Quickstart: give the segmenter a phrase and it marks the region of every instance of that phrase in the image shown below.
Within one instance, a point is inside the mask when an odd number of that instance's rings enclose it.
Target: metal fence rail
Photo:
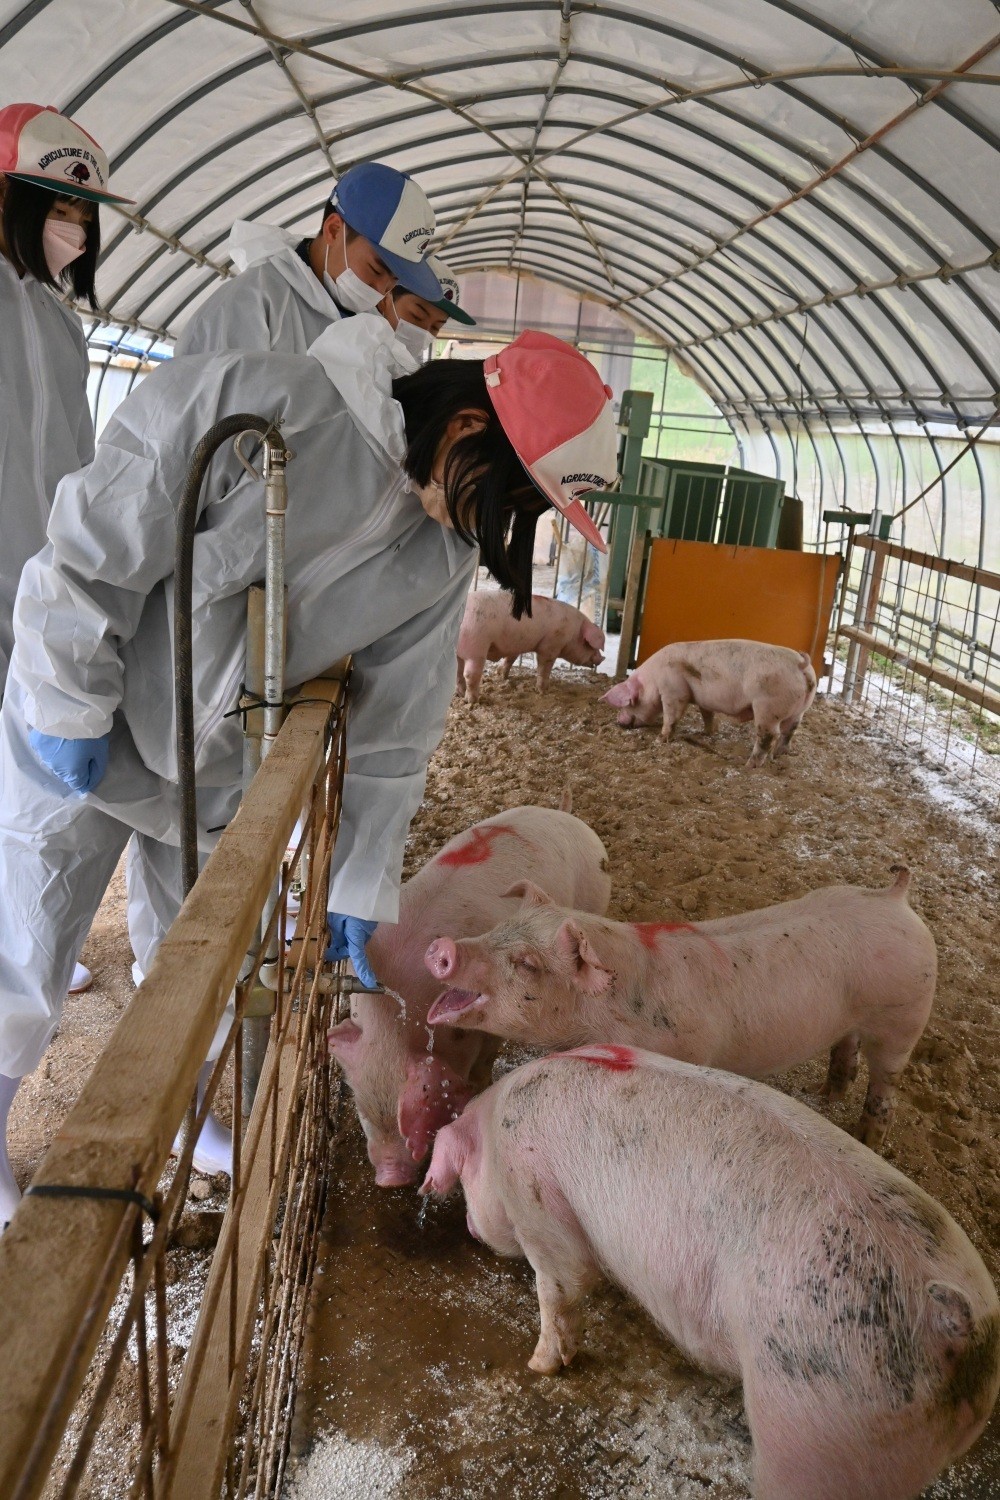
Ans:
[[[157,1497],[270,1496],[281,1488],[303,1319],[326,1186],[330,1076],[325,1037],[340,978],[323,972],[327,874],[339,819],[346,729],[345,671],[305,687],[232,822],[224,833],[0,1242],[0,1494],[7,1500],[95,1493]],[[232,1190],[202,1298],[197,1325],[180,1369],[171,1366],[165,1255],[186,1194],[195,1136],[189,1137],[171,1179],[163,1171],[217,1025],[235,988],[235,1017],[201,1105],[199,1125],[232,1058],[234,1113],[239,1120],[243,1017],[262,1010],[260,914],[277,878],[282,893],[272,918],[280,938],[272,995],[271,1033],[257,1095],[242,1141],[235,1130]],[[124,1385],[132,1414],[129,1440],[118,1444],[113,1477],[89,1481],[97,1437]],[[290,874],[297,864],[305,875],[297,941],[286,956],[285,927]],[[303,832],[291,865],[285,851],[298,819]]]
[[[834,657],[843,657],[843,695],[872,709],[883,728],[912,749],[930,749],[943,764],[977,782],[989,782],[994,793],[1000,778],[996,752],[1000,751],[1000,574],[863,534],[848,544],[833,642]]]

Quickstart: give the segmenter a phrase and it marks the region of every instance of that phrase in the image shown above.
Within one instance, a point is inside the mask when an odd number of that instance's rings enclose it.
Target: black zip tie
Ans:
[[[149,1198],[135,1190],[122,1188],[108,1188],[85,1185],[38,1185],[32,1184],[25,1191],[24,1196],[79,1198],[103,1201],[118,1201],[133,1204],[141,1209],[149,1218],[154,1225],[159,1221],[159,1210]]]
[[[308,704],[329,704],[329,699],[318,697],[304,697],[286,698],[276,702],[268,700],[257,694],[248,692],[244,687],[241,691],[241,701],[232,709],[222,715],[223,719],[240,716],[242,720],[242,728],[246,731],[246,720],[249,713],[262,709],[275,708],[288,708]]]

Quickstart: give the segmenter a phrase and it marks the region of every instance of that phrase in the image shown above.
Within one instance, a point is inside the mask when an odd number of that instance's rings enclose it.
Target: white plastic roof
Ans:
[[[417,176],[437,212],[437,246],[456,270],[520,269],[607,304],[684,358],[730,419],[840,418],[979,425],[1000,408],[1000,14],[989,0],[638,0],[620,4],[580,0],[303,0],[0,0],[0,99],[50,102],[77,118],[109,151],[116,187],[137,199],[132,217],[106,211],[99,288],[108,317],[161,336],[177,333],[226,270],[225,239],[234,218],[261,219],[312,235],[336,174],[359,160],[382,158]]]

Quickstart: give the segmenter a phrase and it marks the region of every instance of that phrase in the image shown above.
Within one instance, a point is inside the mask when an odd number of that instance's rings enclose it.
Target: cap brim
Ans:
[[[569,521],[570,525],[601,553],[607,553],[608,549],[606,542],[580,500],[575,500],[568,505],[554,505],[556,509]],[[600,490],[593,493],[602,493]]]
[[[476,320],[453,301],[446,298],[443,298],[433,304],[440,310],[446,313],[449,318],[467,326],[476,326]]]
[[[48,190],[63,197],[76,198],[98,203],[117,204],[131,204],[137,200],[108,192],[103,192],[78,186],[66,180],[56,181],[47,177],[18,173],[5,173],[10,177]]]
[[[424,261],[412,261],[388,251],[380,245],[374,244],[375,251],[404,289],[417,295],[429,302],[436,303],[443,298],[443,288],[438,278]]]

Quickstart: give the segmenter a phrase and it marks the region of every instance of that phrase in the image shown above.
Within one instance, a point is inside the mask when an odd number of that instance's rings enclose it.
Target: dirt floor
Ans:
[[[807,716],[785,764],[747,773],[748,731],[726,723],[708,746],[693,712],[671,746],[653,732],[624,732],[597,700],[607,680],[566,672],[541,699],[528,672],[516,669],[508,686],[489,679],[477,709],[455,704],[411,838],[409,869],[415,869],[455,832],[514,803],[556,804],[566,783],[573,788],[574,810],[597,830],[608,848],[614,884],[611,915],[635,921],[703,919],[788,899],[824,883],[886,884],[893,863],[915,870],[914,905],[935,932],[941,963],[936,1011],[905,1075],[888,1157],[949,1208],[997,1275],[1000,1271],[1000,1081],[1000,971],[995,964],[996,826],[923,763],[873,735],[862,713],[821,698]],[[298,1402],[292,1472],[286,1493],[295,1500],[405,1496],[410,1500],[484,1500],[499,1492],[514,1500],[665,1496],[743,1500],[749,1493],[749,1440],[738,1392],[692,1369],[627,1300],[610,1288],[592,1299],[583,1353],[559,1379],[539,1379],[525,1368],[537,1335],[537,1309],[528,1266],[499,1259],[467,1237],[460,1201],[421,1210],[415,1192],[376,1190],[349,1098],[342,1111],[332,1189]],[[927,1494],[981,1500],[1000,1493],[1000,1419],[995,1419],[975,1450]],[[818,1060],[774,1081],[812,1105],[826,1065]],[[860,1110],[863,1078],[832,1117],[849,1127]]]
[[[611,915],[639,921],[702,919],[790,898],[825,882],[887,883],[891,864],[905,861],[915,872],[914,903],[938,939],[941,968],[936,1011],[903,1081],[889,1157],[950,1209],[1000,1280],[1000,970],[994,963],[997,825],[934,771],[932,748],[919,763],[873,733],[864,714],[823,698],[810,710],[784,766],[745,773],[748,732],[724,723],[712,745],[702,743],[694,713],[669,747],[654,732],[621,732],[597,700],[608,680],[566,671],[540,699],[529,671],[517,668],[508,686],[489,676],[478,708],[455,704],[412,835],[407,864],[412,872],[453,833],[516,802],[555,805],[568,782],[578,812],[608,845],[614,886]],[[295,1463],[287,1494],[297,1500],[404,1496],[473,1500],[499,1493],[542,1500],[612,1496],[747,1497],[749,1443],[738,1392],[692,1370],[625,1299],[610,1288],[592,1299],[584,1351],[559,1380],[538,1379],[525,1368],[536,1338],[537,1310],[528,1267],[499,1259],[467,1237],[460,1203],[434,1206],[421,1217],[414,1192],[375,1190],[349,1099],[342,1110],[326,1235],[296,1416]],[[96,973],[95,989],[68,1002],[62,1028],[41,1069],[20,1089],[12,1116],[12,1154],[18,1179],[27,1183],[132,992],[122,882],[117,877],[83,955]],[[981,1500],[1000,1493],[1000,1421],[997,1417],[975,1451],[927,1494]],[[198,1305],[199,1268],[191,1252],[177,1251],[170,1293],[177,1358],[189,1337]],[[114,1459],[128,1420],[124,1409],[99,1446],[98,1474],[80,1493],[105,1496],[120,1494]],[[778,1081],[809,1102],[825,1068],[819,1060]],[[851,1125],[860,1107],[861,1080],[833,1118]],[[205,1206],[225,1205],[218,1190]]]

